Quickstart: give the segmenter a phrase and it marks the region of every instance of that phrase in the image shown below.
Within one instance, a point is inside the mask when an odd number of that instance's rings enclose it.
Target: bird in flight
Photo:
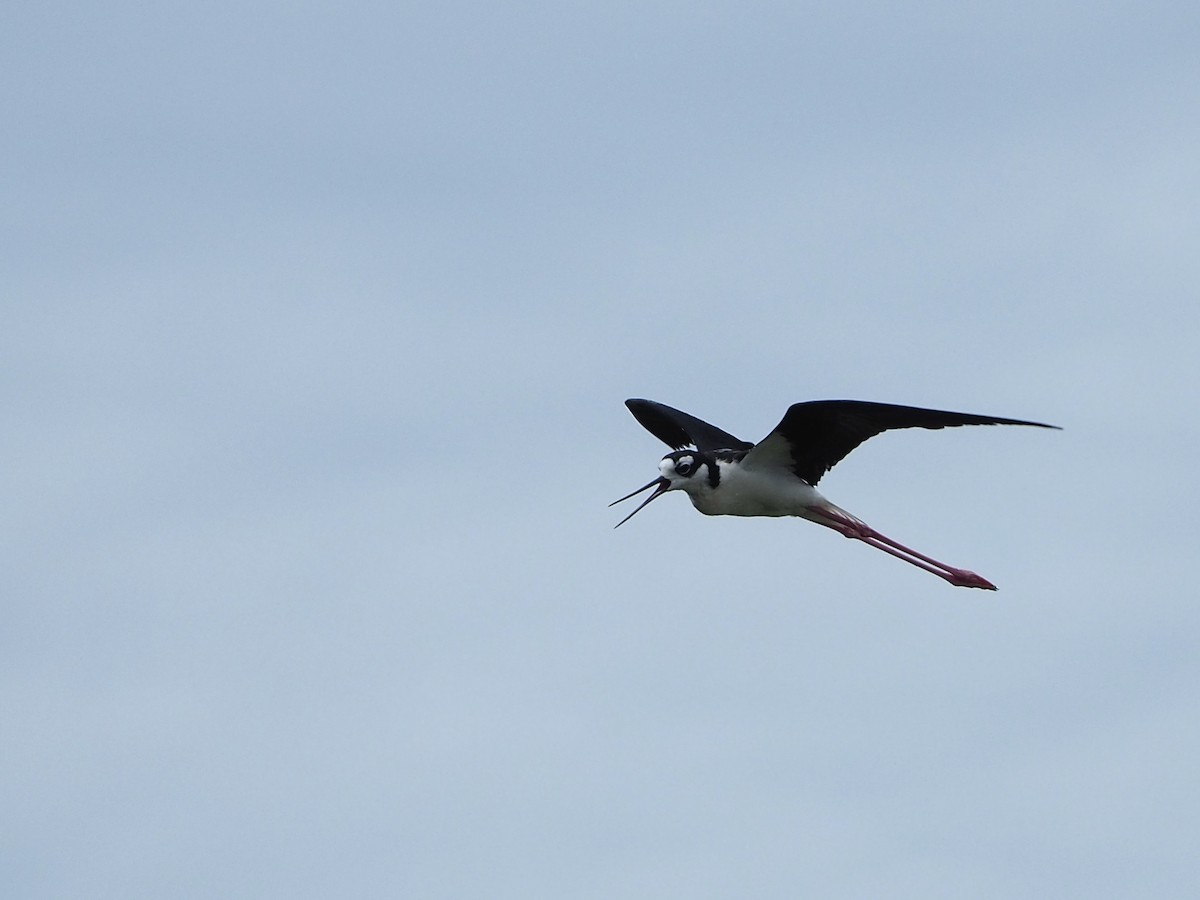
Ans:
[[[968,425],[1018,425],[1052,429],[1057,427],[1030,421],[851,400],[810,401],[793,404],[776,427],[758,444],[747,443],[715,426],[665,404],[643,399],[628,399],[625,406],[648,431],[672,449],[659,463],[660,476],[611,504],[612,506],[654,487],[650,495],[615,527],[619,527],[652,501],[673,490],[685,490],[695,508],[707,515],[762,516],[795,516],[823,525],[932,573],[956,586],[996,590],[995,584],[973,572],[945,564],[890,539],[826,499],[815,487],[823,475],[864,441],[887,430],[916,427],[930,429]]]

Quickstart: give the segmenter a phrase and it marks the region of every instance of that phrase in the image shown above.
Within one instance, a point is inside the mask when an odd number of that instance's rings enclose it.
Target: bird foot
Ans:
[[[948,569],[946,574],[941,577],[956,586],[985,589],[994,591],[998,590],[994,584],[981,576],[968,570],[956,569]]]

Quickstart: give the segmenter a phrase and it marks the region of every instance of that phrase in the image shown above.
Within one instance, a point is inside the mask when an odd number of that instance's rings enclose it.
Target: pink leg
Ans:
[[[970,571],[949,566],[884,536],[861,521],[839,509],[826,507],[811,507],[810,511],[819,517],[818,521],[849,538],[860,540],[895,557],[934,574],[957,586],[996,590],[996,586],[982,577]]]

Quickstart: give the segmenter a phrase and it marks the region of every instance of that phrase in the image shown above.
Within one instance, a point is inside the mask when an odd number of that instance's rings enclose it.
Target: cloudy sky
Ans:
[[[0,432],[0,894],[16,898],[585,898],[1181,896],[1200,879],[1200,608],[1196,589],[1200,254],[1200,12],[1194,3],[337,3],[79,4],[14,0],[0,27],[0,294],[4,427]],[[803,521],[708,519],[671,495],[616,532],[609,501],[652,478],[664,449],[623,408],[629,396],[660,399],[758,441],[794,400],[849,397],[1038,419],[1064,431],[989,428],[884,434],[857,451],[821,483],[827,496],[897,539],[996,581],[1000,593],[964,590]]]

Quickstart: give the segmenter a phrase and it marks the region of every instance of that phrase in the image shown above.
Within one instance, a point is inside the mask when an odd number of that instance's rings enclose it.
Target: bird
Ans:
[[[613,528],[620,527],[651,502],[677,489],[685,492],[696,509],[706,515],[798,517],[827,527],[851,539],[856,539],[933,574],[955,586],[996,591],[996,585],[972,571],[948,565],[890,539],[823,496],[816,488],[823,475],[863,442],[888,430],[911,428],[937,429],[969,425],[1013,425],[1060,429],[1040,422],[855,400],[817,400],[792,404],[776,427],[759,444],[748,443],[707,422],[657,401],[630,398],[625,405],[643,427],[673,450],[659,462],[659,477],[613,502],[610,507],[652,488],[653,492]]]

